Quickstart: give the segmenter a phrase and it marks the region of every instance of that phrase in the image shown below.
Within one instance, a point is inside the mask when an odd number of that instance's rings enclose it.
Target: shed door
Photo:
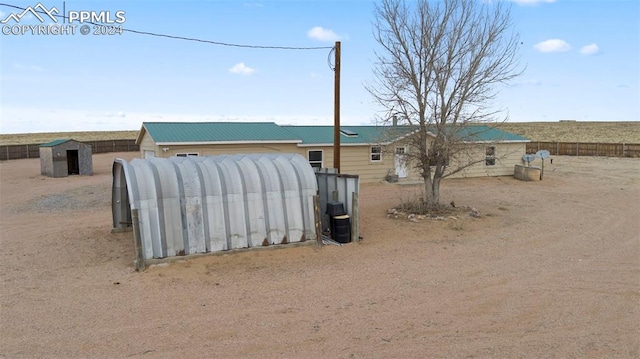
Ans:
[[[151,150],[145,150],[144,153],[144,158],[146,159],[155,157],[155,152]]]
[[[79,175],[79,167],[78,150],[67,150],[67,161],[68,175]]]

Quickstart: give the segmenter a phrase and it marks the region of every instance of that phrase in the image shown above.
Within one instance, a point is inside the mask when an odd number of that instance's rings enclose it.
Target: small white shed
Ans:
[[[316,220],[314,212],[313,198],[317,193],[317,181],[312,167],[304,157],[296,154],[258,154],[246,155],[135,159],[130,162],[120,159],[114,160],[112,198],[113,228],[133,227],[131,211],[136,209],[138,213],[140,239],[143,259],[161,258],[236,249],[316,240]]]

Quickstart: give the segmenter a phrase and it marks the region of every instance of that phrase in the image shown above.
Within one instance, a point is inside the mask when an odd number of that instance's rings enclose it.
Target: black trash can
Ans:
[[[351,242],[351,228],[350,219],[349,215],[345,214],[343,215],[331,217],[331,230],[332,238],[336,241],[340,243],[347,243]]]
[[[326,213],[330,219],[331,238],[340,243],[349,243],[351,240],[351,230],[350,217],[344,209],[343,203],[334,201],[328,201],[327,204]]]

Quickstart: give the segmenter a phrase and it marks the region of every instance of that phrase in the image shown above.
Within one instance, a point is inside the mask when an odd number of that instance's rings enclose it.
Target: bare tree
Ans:
[[[469,150],[469,125],[496,120],[499,112],[489,110],[488,102],[496,96],[496,85],[507,82],[521,73],[517,68],[519,37],[511,31],[510,11],[503,3],[474,0],[411,1],[409,6],[404,0],[382,0],[375,9],[374,37],[383,50],[376,52],[377,61],[374,68],[375,82],[367,86],[375,101],[385,109],[383,121],[397,121],[398,125],[415,126],[416,130],[410,141],[409,159],[419,170],[425,182],[424,203],[429,208],[439,207],[440,180],[482,160],[463,152]]]

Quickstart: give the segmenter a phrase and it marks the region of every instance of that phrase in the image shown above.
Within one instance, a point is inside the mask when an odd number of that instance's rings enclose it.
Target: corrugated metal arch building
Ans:
[[[261,154],[257,155],[245,155],[135,159],[128,163],[124,160],[116,159],[113,165],[112,210],[114,228],[131,227],[131,210],[137,209],[139,214],[139,229],[144,259],[159,258],[304,241],[316,239],[316,219],[314,213],[313,198],[317,193],[317,183],[313,169],[305,158],[296,154]]]

